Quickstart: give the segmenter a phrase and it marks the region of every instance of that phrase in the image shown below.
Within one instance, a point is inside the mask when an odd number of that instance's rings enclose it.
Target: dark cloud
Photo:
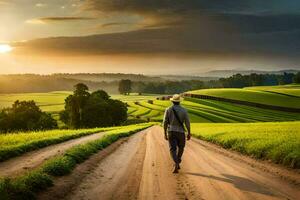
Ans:
[[[236,56],[243,55],[262,55],[267,57],[272,56],[300,56],[300,31],[296,31],[292,33],[288,32],[280,32],[264,34],[260,34],[240,35],[236,33],[228,34],[223,34],[221,38],[218,33],[203,32],[201,27],[192,31],[187,31],[183,28],[175,27],[177,28],[169,27],[171,28],[149,29],[120,33],[106,34],[78,37],[61,37],[34,40],[16,45],[27,49],[36,50],[37,52],[69,54],[72,55],[77,53],[83,55],[120,54],[172,54],[193,55],[198,56],[210,54],[211,55],[232,55]]]
[[[46,23],[57,22],[62,22],[75,21],[92,20],[96,19],[97,18],[85,17],[42,17],[44,18],[40,18],[31,20],[28,21],[37,21]]]
[[[220,21],[224,24],[226,23],[228,27],[232,27],[243,32],[267,32],[295,30],[300,28],[300,1],[290,0],[274,0],[270,1],[252,0],[168,0],[85,0],[84,8],[102,13],[113,13],[118,14],[122,13],[133,14],[138,14],[146,18],[155,18],[157,23],[167,23],[176,21],[184,26],[188,23],[194,22],[196,26],[198,21],[204,21],[202,20],[212,21],[212,23],[219,23]]]
[[[109,23],[101,24],[101,27],[104,28],[116,26],[131,25],[132,25],[132,23],[128,23],[116,22],[111,22],[113,23]]]
[[[215,55],[232,55],[237,57],[241,55],[251,56],[256,55],[265,57],[280,56],[288,58],[294,58],[300,55],[300,16],[299,11],[300,5],[300,1],[284,0],[263,1],[258,0],[149,0],[86,0],[83,8],[101,13],[116,15],[124,14],[126,15],[137,14],[152,22],[150,23],[137,22],[141,30],[126,32],[80,37],[64,37],[35,40],[22,44],[23,47],[27,47],[37,51],[69,53],[92,54],[162,54],[166,53],[171,54],[192,54],[198,56],[210,54]],[[122,22],[104,23],[101,27],[119,26],[127,24],[124,20]],[[51,18],[47,20],[54,21],[82,20],[81,18],[77,19],[59,19]]]

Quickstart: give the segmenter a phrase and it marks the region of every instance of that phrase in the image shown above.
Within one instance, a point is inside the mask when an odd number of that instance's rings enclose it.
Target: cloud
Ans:
[[[68,37],[48,38],[29,41],[19,45],[37,52],[55,53],[63,55],[71,55],[75,54],[88,55],[115,54],[175,54],[187,55],[191,54],[195,56],[216,55],[244,56],[258,55],[263,57],[284,56],[291,59],[300,56],[300,9],[300,1],[284,0],[263,1],[259,0],[228,0],[224,1],[218,0],[130,0],[85,0],[81,8],[98,13],[97,15],[108,16],[112,19],[121,19],[101,24],[101,28],[129,25],[138,30],[124,32],[78,37]],[[50,17],[37,19],[37,22],[47,23],[83,20],[89,20],[94,18],[68,17]],[[140,16],[137,20],[130,21],[130,16]],[[110,17],[115,15],[119,17]]]
[[[44,3],[36,3],[35,6],[38,7],[46,7],[48,5]]]
[[[112,15],[140,15],[146,20],[155,22],[148,26],[156,26],[156,24],[170,24],[186,26],[188,24],[194,23],[195,26],[199,25],[199,21],[205,21],[210,22],[213,24],[219,24],[220,22],[228,28],[233,28],[242,32],[267,32],[295,30],[300,28],[300,1],[288,0],[275,0],[271,1],[251,0],[228,0],[224,1],[216,0],[161,0],[142,0],[86,0],[83,4],[84,9],[98,12],[99,14]]]
[[[93,20],[97,18],[87,17],[42,17],[44,18],[31,19],[26,21],[26,23],[35,24],[43,24],[59,22],[69,22],[76,21]]]
[[[169,28],[146,29],[134,31],[78,37],[64,37],[48,38],[29,41],[18,46],[38,52],[43,52],[47,54],[53,53],[59,55],[75,55],[73,54],[88,55],[117,54],[147,54],[151,55],[155,54],[192,55],[196,56],[215,55],[229,55],[233,56],[246,55],[250,57],[253,55],[258,55],[267,57],[274,56],[299,56],[300,52],[299,50],[300,42],[299,38],[300,30],[292,33],[288,32],[280,32],[264,34],[260,34],[240,35],[236,33],[226,34],[220,35],[216,33],[212,34],[212,29],[207,32],[202,32],[201,27],[190,29],[192,31],[186,31],[185,27],[167,27]]]
[[[131,25],[134,23],[128,23],[116,22],[113,22],[109,23],[101,24],[101,27],[104,28],[113,27],[118,26]]]

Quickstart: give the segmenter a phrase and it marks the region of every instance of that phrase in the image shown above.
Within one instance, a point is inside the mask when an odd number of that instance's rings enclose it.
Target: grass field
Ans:
[[[240,105],[217,101],[211,100],[206,100],[191,98],[185,98],[182,104],[188,111],[190,115],[191,121],[196,123],[199,122],[206,123],[210,122],[219,123],[249,122],[261,122],[284,121],[293,121],[300,120],[300,114],[264,109],[248,106]],[[165,108],[171,105],[171,101],[154,100],[152,105],[146,101],[141,101],[134,103],[128,103],[131,112],[128,114],[133,117],[137,117],[143,119],[149,119],[155,121],[160,121],[162,120]]]
[[[69,91],[53,91],[55,92],[41,93],[30,93],[8,94],[0,94],[0,109],[7,107],[11,107],[11,106],[16,100],[25,101],[34,100],[41,109],[42,110],[46,112],[51,113],[52,117],[57,120],[58,124],[59,127],[63,127],[64,123],[59,120],[59,112],[64,109],[64,101],[67,96],[73,93]],[[136,101],[145,101],[147,100],[156,98],[157,95],[150,94],[140,95],[134,93],[130,95],[112,95],[111,94],[112,98],[120,100],[124,102],[132,103]],[[129,107],[128,112],[129,114],[134,111],[138,110],[132,107]]]
[[[140,125],[130,125],[128,126],[115,127],[103,128],[86,129],[72,130],[55,130],[35,132],[18,133],[0,134],[0,162],[8,159],[36,149],[63,142],[72,139],[77,138],[88,135],[105,131],[118,130],[126,129],[126,128],[130,129]]]
[[[64,109],[64,101],[67,96],[73,93],[69,91],[53,91],[55,92],[41,93],[29,93],[7,94],[0,94],[0,109],[5,107],[9,107],[17,100],[24,101],[33,100],[39,105],[42,110],[48,112],[52,113],[56,113]],[[112,98],[120,100],[126,102],[142,101],[152,99],[158,95],[151,94],[143,95],[139,95],[134,93],[130,95],[112,95],[111,94]]]
[[[217,101],[190,98],[186,98],[183,104],[187,109],[189,111],[192,122],[201,122],[205,123],[210,122],[217,122],[221,123],[230,122],[254,122],[289,121],[300,120],[300,115],[296,113],[283,112],[240,105]],[[208,95],[240,100],[287,107],[294,108],[300,108],[300,85],[293,84],[289,85],[252,87],[241,89],[208,89],[192,91],[192,93]],[[148,121],[162,121],[164,110],[170,105],[169,101],[154,100],[160,95],[144,95],[132,94],[130,95],[112,95],[113,99],[118,99],[122,101],[127,102],[129,118],[132,119],[138,118]],[[42,110],[52,113],[50,114],[59,122],[59,126],[64,126],[59,120],[58,112],[62,110],[64,106],[64,99],[72,92],[66,91],[53,91],[55,92],[43,93],[9,94],[4,94],[0,95],[0,108],[3,107],[9,106],[16,100],[35,100]],[[153,100],[153,104],[148,102],[148,100]]]
[[[266,86],[250,87],[246,88],[246,89],[262,91],[273,93],[298,97],[300,98],[300,85],[298,84],[290,84],[292,85],[288,85],[272,86]]]
[[[221,89],[209,89],[199,90],[187,92],[187,93],[204,95],[223,98],[230,99],[245,101],[257,103],[269,105],[286,107],[293,108],[300,108],[300,98],[298,97],[300,94],[300,89],[290,89],[292,88],[287,89],[283,88],[277,89],[278,93],[275,93],[276,89],[270,89],[265,91],[264,89],[250,88],[241,89],[231,88],[223,88]]]
[[[215,143],[220,144],[221,146],[235,150],[247,155],[253,156],[257,158],[271,160],[276,163],[278,163],[295,168],[300,168],[300,122],[272,122],[268,123],[248,123],[240,124],[242,123],[227,124],[197,123],[192,124],[192,133],[195,137]]]

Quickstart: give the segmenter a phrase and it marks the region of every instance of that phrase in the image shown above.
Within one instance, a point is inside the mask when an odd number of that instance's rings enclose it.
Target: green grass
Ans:
[[[272,110],[259,108],[254,107],[234,104],[212,100],[208,100],[193,98],[185,98],[182,104],[187,110],[190,114],[191,122],[198,123],[196,122],[208,123],[206,122],[223,123],[250,122],[261,122],[284,121],[293,121],[300,120],[300,115],[297,113],[292,113]],[[135,104],[132,102],[128,104],[130,109],[135,110],[129,114],[133,117],[148,118],[153,121],[162,121],[163,117],[164,111],[167,107],[171,105],[171,101],[154,100],[152,105],[146,101],[140,101]]]
[[[111,127],[107,128],[98,128],[90,129],[68,130],[56,130],[44,131],[34,132],[18,133],[0,134],[0,161],[3,161],[13,157],[18,156],[29,151],[30,151],[44,147],[54,144],[60,143],[65,141],[100,132],[107,131],[115,129],[119,129],[121,127]]]
[[[23,101],[34,100],[41,109],[41,110],[49,113],[57,120],[59,127],[64,127],[65,125],[64,123],[59,120],[59,116],[58,113],[62,110],[64,109],[64,101],[66,97],[73,93],[70,91],[52,91],[54,92],[42,93],[26,93],[4,94],[0,94],[0,109],[7,107],[11,107],[12,104],[17,100]],[[135,93],[133,93],[129,95],[111,95],[113,99],[118,99],[124,102],[132,103],[136,101],[143,101],[155,99],[155,98],[160,95],[150,94],[139,95]],[[135,111],[138,110],[131,107],[130,107],[128,111],[128,115]]]
[[[40,106],[43,111],[50,112],[58,112],[64,109],[64,101],[67,96],[71,94],[71,92],[67,91],[53,91],[55,92],[41,93],[28,93],[8,94],[0,94],[0,108],[9,107],[17,100],[24,101],[34,100],[37,104],[39,106]]]
[[[300,168],[300,122],[270,122],[268,123],[227,123],[223,124],[201,123],[196,123],[192,124],[192,135],[198,138],[211,142],[216,143],[224,147],[238,151],[244,154],[252,156],[256,158],[271,160],[275,163],[282,164],[294,168]]]
[[[133,93],[129,95],[116,95],[114,94],[110,96],[114,99],[122,100],[120,101],[127,102],[144,101],[149,100],[153,100],[157,97],[162,95],[150,94],[145,94],[139,95],[135,93]]]
[[[253,90],[264,91],[274,93],[285,95],[290,95],[298,97],[300,97],[300,85],[298,84],[291,84],[289,85],[270,86],[262,86],[252,87],[248,87],[245,89]]]
[[[293,89],[289,88],[289,89],[280,88],[280,93],[278,93],[250,88],[241,89],[231,88],[224,88],[220,89],[208,89],[198,90],[187,92],[188,93],[196,94],[205,95],[224,98],[244,101],[264,104],[269,105],[286,107],[293,108],[300,108],[300,98],[299,98],[295,96],[291,96],[280,94],[284,93],[285,89],[287,94],[288,93],[292,94],[291,91],[292,90],[297,94],[299,93],[299,89]]]
[[[137,132],[149,127],[153,125],[153,123],[147,123],[145,124],[141,124],[128,126],[124,127],[114,130],[109,131],[106,135],[99,139],[81,145],[77,145],[68,150],[64,155],[53,158],[45,163],[38,169],[31,171],[26,174],[16,178],[8,178],[8,177],[0,179],[0,191],[1,199],[5,200],[12,199],[35,199],[35,194],[53,185],[54,176],[62,176],[70,173],[74,169],[77,164],[81,163],[95,153],[105,148],[114,142],[123,137],[127,137]]]

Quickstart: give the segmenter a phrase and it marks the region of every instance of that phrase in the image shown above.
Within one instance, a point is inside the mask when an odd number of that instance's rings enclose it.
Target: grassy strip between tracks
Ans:
[[[218,144],[225,148],[235,150],[247,155],[260,159],[270,160],[275,163],[282,164],[290,167],[300,169],[300,122],[267,122],[265,123],[221,123],[217,124],[209,123],[196,123],[192,124],[192,132],[194,137]]]
[[[125,137],[127,137],[137,132],[145,129],[153,125],[153,123],[146,123],[144,124],[133,125],[122,128],[109,131],[101,138],[81,145],[77,145],[68,150],[64,155],[55,157],[46,162],[39,168],[35,170],[29,172],[19,177],[15,178],[10,178],[8,177],[0,179],[0,194],[1,200],[11,200],[15,199],[18,200],[22,200],[35,199],[35,194],[53,185],[54,177],[57,176],[62,176],[70,173],[74,169],[77,164],[81,163],[86,160],[92,155],[108,146],[119,139]]]
[[[8,159],[14,157],[21,155],[27,152],[55,144],[67,141],[73,139],[78,138],[89,135],[105,131],[107,131],[119,128],[120,127],[110,127],[108,128],[97,128],[89,129],[67,130],[58,130],[42,131],[36,132],[18,133],[0,134],[0,162]]]

